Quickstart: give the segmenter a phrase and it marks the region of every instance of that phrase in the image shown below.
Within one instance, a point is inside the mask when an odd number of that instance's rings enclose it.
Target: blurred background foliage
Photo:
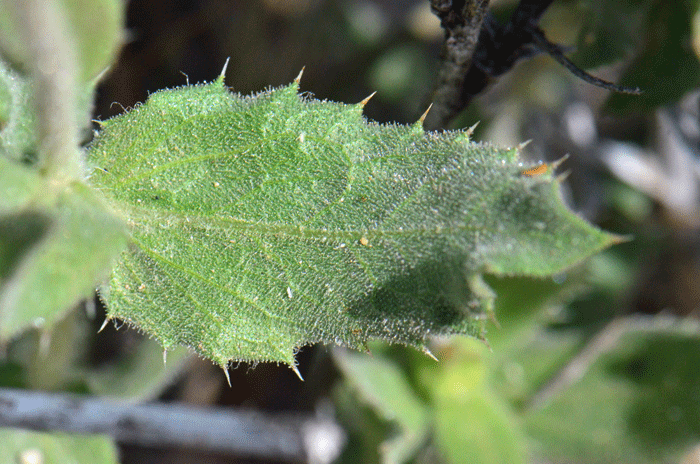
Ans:
[[[339,462],[490,463],[544,462],[619,463],[700,462],[700,120],[700,2],[696,0],[558,0],[547,11],[540,24],[549,39],[567,47],[573,61],[599,78],[644,89],[642,96],[614,95],[578,80],[545,54],[522,62],[482,94],[452,125],[465,128],[479,122],[474,139],[510,146],[531,139],[523,154],[531,161],[552,161],[571,154],[563,168],[570,171],[562,193],[573,210],[605,229],[630,239],[553,279],[489,279],[498,294],[496,315],[485,343],[467,339],[434,340],[430,349],[440,362],[412,349],[374,344],[370,355],[316,346],[303,348],[299,356],[303,384],[287,367],[265,364],[233,368],[229,389],[220,370],[182,350],[170,353],[163,367],[161,348],[134,331],[110,325],[97,335],[105,313],[97,301],[70,313],[50,330],[32,329],[7,345],[0,371],[1,385],[91,393],[137,400],[149,399],[238,406],[265,410],[332,411],[347,430],[348,440]],[[142,102],[155,90],[214,79],[230,56],[226,84],[244,94],[288,83],[305,67],[301,89],[318,98],[354,103],[377,91],[365,110],[366,117],[381,122],[413,123],[427,108],[438,67],[443,34],[426,0],[129,0],[124,41],[118,60],[98,86],[94,118],[106,119]],[[258,462],[189,452],[121,446],[121,462]],[[493,0],[493,14],[505,21],[518,2]]]

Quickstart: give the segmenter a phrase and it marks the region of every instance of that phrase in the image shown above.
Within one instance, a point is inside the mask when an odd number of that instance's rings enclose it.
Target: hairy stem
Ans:
[[[29,53],[29,65],[33,76],[39,135],[39,166],[44,174],[58,181],[80,178],[83,172],[77,146],[76,95],[78,68],[74,41],[70,34],[64,13],[54,0],[23,0],[15,4],[22,33]]]

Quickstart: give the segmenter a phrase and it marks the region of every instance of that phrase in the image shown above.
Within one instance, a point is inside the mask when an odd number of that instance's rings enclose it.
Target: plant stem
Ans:
[[[433,98],[433,104],[424,124],[425,128],[429,130],[444,128],[457,112],[461,111],[460,98],[465,76],[471,65],[474,52],[477,46],[483,20],[488,10],[488,0],[467,0],[462,2],[447,0],[431,0],[431,9],[441,19],[441,24],[445,31],[445,42],[442,54],[442,64],[438,75],[436,87]]]
[[[76,77],[79,73],[74,41],[69,31],[65,15],[60,6],[54,0],[24,0],[16,3],[14,7],[18,14],[19,26],[29,54],[28,59],[34,82],[35,101],[37,112],[39,147],[39,169],[47,176],[59,182],[81,178],[83,171],[77,141],[77,112],[76,97],[77,81]]]

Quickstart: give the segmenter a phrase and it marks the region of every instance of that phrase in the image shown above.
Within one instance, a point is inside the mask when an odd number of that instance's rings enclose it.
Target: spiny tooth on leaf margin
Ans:
[[[517,149],[519,153],[521,151],[533,141],[530,139],[523,142],[522,142],[516,146],[516,151]]]
[[[424,346],[422,349],[422,351],[423,353],[437,362],[439,362],[439,359],[433,354],[429,348]]]
[[[228,370],[228,365],[224,366],[222,366],[222,368],[228,384],[230,388],[232,386],[231,383],[230,376]]]
[[[298,85],[299,85],[303,74],[305,69],[305,67],[304,65],[296,77],[293,82],[294,82]]]
[[[478,120],[476,123],[471,126],[465,131],[463,132],[468,140],[471,140],[471,136],[472,136],[476,128],[477,128],[479,124]]]
[[[419,134],[424,132],[424,122],[433,104],[431,103],[426,110],[415,123],[411,125],[412,132],[415,134]]]
[[[433,105],[433,103],[430,103],[430,104],[426,110],[421,116],[418,121],[421,125],[422,126],[427,116]]]
[[[40,335],[39,340],[39,351],[38,349],[40,359],[46,359],[49,353],[49,349],[51,345],[52,337],[52,331],[44,327],[39,330]]]
[[[555,170],[571,156],[568,153],[563,156],[557,160],[553,161],[550,165],[553,171],[554,170]]]
[[[555,179],[559,184],[563,183],[568,177],[571,173],[571,170],[567,170],[556,176]]]
[[[225,78],[226,71],[229,63],[230,57],[228,57],[225,63],[219,76],[216,80],[217,83],[223,83]]]
[[[366,105],[377,92],[378,91],[374,91],[374,92],[360,102],[359,103],[360,106],[362,107],[366,106]]]
[[[484,313],[490,318],[492,318],[494,313],[494,306],[496,295],[489,285],[485,281],[481,273],[473,273],[467,276],[467,283],[469,288],[478,299],[484,309]]]
[[[100,333],[106,326],[111,319],[110,317],[106,317],[103,323],[97,333]]]
[[[304,380],[296,364],[291,364],[290,366],[293,371],[298,377],[301,381],[305,381]]]

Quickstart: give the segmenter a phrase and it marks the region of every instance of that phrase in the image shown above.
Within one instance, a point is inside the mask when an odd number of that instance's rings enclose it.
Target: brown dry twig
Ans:
[[[460,96],[465,77],[471,65],[471,61],[479,41],[479,35],[484,18],[488,10],[488,0],[431,0],[431,10],[441,19],[441,25],[445,32],[445,42],[442,53],[442,65],[439,72],[435,91],[433,97],[433,105],[424,124],[426,128],[431,129],[442,127],[449,121],[464,107],[460,105]]]

